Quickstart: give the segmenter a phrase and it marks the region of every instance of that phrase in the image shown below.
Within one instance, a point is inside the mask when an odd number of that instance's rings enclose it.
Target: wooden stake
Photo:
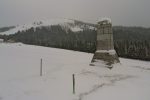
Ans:
[[[40,76],[42,76],[42,60],[41,58],[40,67]]]
[[[75,74],[72,75],[73,79],[73,94],[75,94]]]

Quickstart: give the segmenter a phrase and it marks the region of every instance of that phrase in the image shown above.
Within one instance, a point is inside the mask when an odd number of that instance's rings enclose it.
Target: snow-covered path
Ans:
[[[150,62],[141,61],[128,59],[120,58],[121,64],[114,65],[114,69],[110,70],[106,68],[101,65],[100,67],[94,66],[88,66],[92,58],[93,54],[84,53],[80,52],[60,49],[51,48],[36,46],[21,44],[22,43],[7,44],[1,43],[0,46],[0,100],[102,100],[146,100],[150,100],[150,86],[149,88],[150,80]],[[75,74],[76,84],[76,93],[75,96],[72,92],[72,74]],[[44,76],[40,77],[40,61],[41,57],[43,60],[43,75]]]

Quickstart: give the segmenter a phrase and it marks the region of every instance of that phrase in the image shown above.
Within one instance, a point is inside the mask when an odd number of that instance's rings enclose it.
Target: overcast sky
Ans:
[[[108,17],[112,19],[113,25],[135,26],[141,26],[150,27],[150,0],[0,0],[0,27],[5,26],[14,25],[32,22],[39,19],[43,19],[64,18],[68,18],[81,20],[89,22],[96,23],[97,20],[102,17]]]

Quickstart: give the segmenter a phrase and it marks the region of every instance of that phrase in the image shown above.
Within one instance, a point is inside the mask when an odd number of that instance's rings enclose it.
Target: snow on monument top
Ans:
[[[111,23],[112,23],[111,19],[109,18],[101,18],[97,21],[100,22],[108,21],[106,22]]]

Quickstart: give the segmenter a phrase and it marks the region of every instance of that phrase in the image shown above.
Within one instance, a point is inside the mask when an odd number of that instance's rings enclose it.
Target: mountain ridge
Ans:
[[[46,27],[56,25],[60,25],[63,29],[67,30],[66,31],[70,29],[71,30],[74,32],[82,31],[86,28],[93,29],[96,27],[92,26],[92,24],[84,23],[84,22],[72,19],[51,19],[49,20],[45,20],[35,21],[31,23],[28,24],[18,25],[13,28],[9,30],[3,31],[5,32],[0,32],[0,35],[9,35],[14,34],[20,31],[20,32],[29,30],[29,29],[33,28],[35,29],[41,27]]]

